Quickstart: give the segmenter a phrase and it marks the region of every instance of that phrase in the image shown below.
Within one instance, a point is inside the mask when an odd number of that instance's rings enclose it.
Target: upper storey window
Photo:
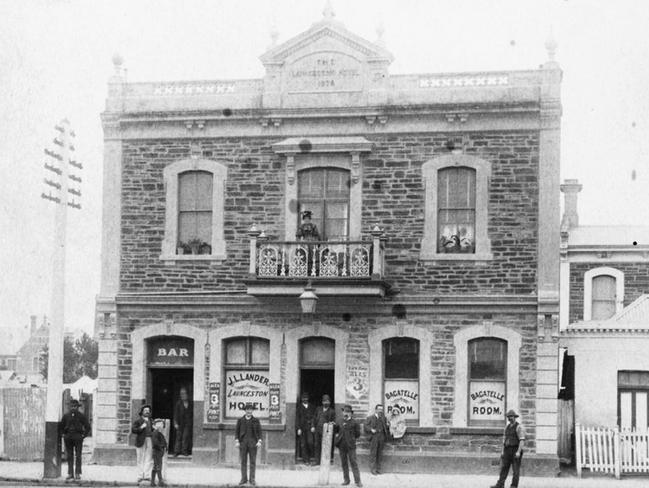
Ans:
[[[224,260],[226,253],[224,235],[224,203],[225,183],[227,176],[227,167],[215,161],[200,159],[187,159],[170,164],[164,170],[164,177],[166,192],[165,235],[162,244],[161,259],[168,261],[187,260]]]
[[[475,190],[476,174],[475,169],[464,167],[450,167],[438,170],[438,190],[437,194],[438,210],[438,238],[437,253],[475,253],[475,206],[476,194]]]
[[[624,299],[624,276],[623,272],[617,269],[609,267],[599,267],[587,271],[584,275],[584,320],[606,320],[622,310]]]
[[[421,247],[421,260],[492,260],[491,245],[488,235],[488,179],[492,168],[489,162],[476,157],[463,154],[450,154],[433,159],[423,164],[422,170],[425,186],[425,211],[424,234]]]
[[[322,240],[342,240],[347,238],[349,225],[350,178],[349,171],[337,168],[314,168],[299,172],[298,185],[299,217],[305,211],[312,212],[311,220],[317,227]]]

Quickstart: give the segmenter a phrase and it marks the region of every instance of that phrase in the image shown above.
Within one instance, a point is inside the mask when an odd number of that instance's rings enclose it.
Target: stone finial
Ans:
[[[544,45],[546,49],[548,56],[548,61],[553,62],[555,61],[556,50],[558,46],[558,44],[554,36],[553,29],[551,29],[547,39]]]
[[[270,44],[270,48],[277,46],[277,44],[279,36],[279,32],[277,26],[275,22],[273,22],[270,27],[270,36],[271,40]]]
[[[382,21],[377,25],[376,30],[377,37],[376,44],[382,47],[385,47],[385,38],[384,40],[385,28],[383,23]]]
[[[335,16],[335,12],[334,12],[332,4],[330,0],[326,0],[325,6],[323,10],[323,16],[325,20],[333,20]]]
[[[115,53],[112,58],[112,62],[114,67],[114,72],[115,76],[121,76],[122,72],[123,58],[119,53]]]

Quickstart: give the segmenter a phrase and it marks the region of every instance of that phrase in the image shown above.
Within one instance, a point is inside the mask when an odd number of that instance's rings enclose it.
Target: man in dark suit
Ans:
[[[261,436],[261,428],[259,420],[253,416],[253,404],[248,402],[245,406],[245,415],[240,418],[237,422],[235,430],[235,446],[239,448],[240,453],[241,473],[241,480],[238,485],[244,485],[249,481],[251,485],[255,486],[255,480],[256,458],[257,448],[261,446],[262,441]],[[247,466],[248,456],[250,459],[250,475],[248,477]]]
[[[353,412],[350,405],[343,406],[343,418],[337,422],[334,428],[335,433],[334,444],[338,447],[340,456],[344,479],[342,485],[350,485],[349,470],[349,464],[351,466],[356,486],[362,487],[356,453],[356,441],[360,436],[360,425],[352,417]]]
[[[148,480],[153,467],[152,446],[152,437],[153,428],[151,416],[151,406],[145,403],[140,409],[138,418],[133,422],[131,432],[137,436],[135,442],[138,471],[138,482],[144,480]]]
[[[309,401],[309,393],[303,392],[301,396],[302,402],[297,405],[296,410],[296,432],[300,448],[300,452],[303,463],[310,464],[313,457],[313,434],[311,431],[315,414],[315,408]]]
[[[336,418],[335,412],[331,404],[330,396],[326,394],[322,398],[322,406],[316,409],[313,421],[313,426],[311,430],[315,435],[315,450],[314,454],[315,460],[315,464],[319,465],[321,461],[322,438],[323,434],[323,426],[327,423],[334,423]]]
[[[370,445],[370,452],[369,456],[370,470],[372,474],[377,475],[381,473],[381,460],[382,452],[385,442],[389,437],[388,425],[383,412],[384,408],[382,404],[377,404],[375,408],[375,412],[366,419],[365,424],[365,430],[369,433]]]
[[[62,416],[60,423],[60,428],[63,435],[64,442],[68,466],[68,475],[66,480],[72,480],[73,478],[79,480],[81,476],[82,454],[83,439],[91,433],[91,427],[85,415],[79,411],[80,403],[74,398],[70,403],[70,411]],[[73,468],[73,464],[76,469],[76,475]]]
[[[193,410],[192,405],[188,397],[187,389],[183,387],[180,390],[180,398],[175,406],[174,413],[174,425],[176,433],[174,444],[175,451],[174,458],[181,454],[188,457],[191,453],[191,449],[193,420]]]

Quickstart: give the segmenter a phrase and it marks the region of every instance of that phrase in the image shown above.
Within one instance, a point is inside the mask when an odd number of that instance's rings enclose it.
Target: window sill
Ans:
[[[472,426],[470,427],[454,427],[450,428],[450,434],[457,435],[484,435],[503,436],[503,428],[493,427]]]
[[[438,253],[421,251],[420,260],[430,262],[435,265],[438,262],[458,262],[485,263],[494,259],[493,254],[491,253],[475,253],[471,254],[453,253]]]
[[[220,263],[226,259],[226,255],[214,254],[162,254],[159,258],[160,260],[165,262],[166,265],[173,265],[177,262],[209,262]]]
[[[204,423],[203,428],[207,430],[234,430],[236,427],[236,422],[226,421],[227,422],[215,423]],[[284,431],[287,425],[278,423],[278,424],[261,423],[261,427],[262,431]]]

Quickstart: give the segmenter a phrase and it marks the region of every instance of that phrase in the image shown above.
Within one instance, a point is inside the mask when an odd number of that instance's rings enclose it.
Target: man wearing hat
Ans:
[[[321,461],[322,438],[323,434],[323,426],[328,423],[335,424],[335,412],[331,404],[330,395],[324,394],[322,398],[322,405],[316,409],[311,430],[315,435],[315,449],[314,453],[315,457],[315,464],[319,465]]]
[[[140,408],[138,418],[133,422],[131,432],[136,435],[135,443],[137,460],[138,478],[138,482],[149,479],[153,466],[152,438],[153,428],[153,424],[151,418],[151,405],[145,404]]]
[[[296,408],[296,432],[300,448],[300,452],[303,463],[310,464],[313,457],[313,434],[311,430],[315,413],[315,408],[309,401],[309,395],[307,392],[303,392],[301,396],[301,403],[298,404]]]
[[[353,411],[350,405],[343,406],[343,418],[335,425],[334,429],[335,433],[334,444],[338,447],[340,456],[344,479],[342,485],[350,485],[349,470],[349,465],[351,465],[353,475],[356,486],[362,487],[356,454],[356,441],[360,436],[360,424],[352,418]]]
[[[506,415],[508,422],[504,431],[503,446],[503,452],[501,456],[501,467],[499,479],[491,488],[503,488],[511,465],[513,473],[511,487],[515,488],[518,486],[523,449],[525,438],[525,432],[521,424],[516,419],[520,416],[513,410],[509,410]]]
[[[73,398],[70,403],[70,411],[62,416],[60,423],[60,430],[63,436],[68,466],[68,475],[66,480],[79,479],[81,478],[82,451],[83,439],[91,433],[91,427],[85,415],[79,411],[80,402]],[[73,469],[73,465],[76,470]]]
[[[389,432],[388,423],[384,414],[384,408],[382,404],[376,404],[374,413],[367,417],[365,424],[365,430],[368,432],[370,441],[370,451],[369,458],[370,470],[373,475],[381,474],[381,463],[382,451],[385,443],[389,438]]]
[[[315,241],[319,240],[320,236],[316,225],[311,222],[312,215],[312,211],[308,210],[301,211],[302,222],[303,223],[299,225],[296,233],[296,237],[298,240]]]
[[[261,428],[259,420],[253,416],[253,403],[246,403],[245,408],[245,415],[238,419],[235,430],[235,446],[239,448],[241,469],[241,479],[238,485],[243,485],[249,482],[254,486],[255,484],[256,458],[257,448],[261,446],[262,441],[261,436]],[[248,456],[250,459],[250,474],[248,477],[247,466]]]

